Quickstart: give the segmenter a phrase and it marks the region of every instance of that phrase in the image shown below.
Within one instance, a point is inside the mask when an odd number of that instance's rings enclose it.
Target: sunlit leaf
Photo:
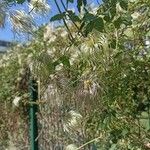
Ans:
[[[119,0],[120,2],[120,6],[125,10],[129,9],[128,8],[128,0]]]
[[[104,28],[104,23],[102,18],[98,17],[94,22],[93,20],[94,27],[93,25],[94,29],[96,29],[98,31],[102,32]]]
[[[67,11],[68,13],[68,15],[73,22],[80,22],[81,21],[79,17],[79,16],[76,15],[73,11],[69,10]]]
[[[57,14],[52,17],[51,17],[50,21],[58,21],[64,18],[65,17],[65,13],[60,13],[62,14]]]
[[[97,17],[91,13],[88,13],[88,12],[84,15],[83,20],[83,21],[88,22],[92,21],[93,20],[97,19]]]
[[[116,28],[120,28],[120,27],[122,23],[122,18],[120,17],[114,21],[114,25]]]

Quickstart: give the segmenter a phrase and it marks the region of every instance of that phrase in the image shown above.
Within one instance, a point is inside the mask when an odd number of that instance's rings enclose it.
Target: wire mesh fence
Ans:
[[[46,87],[44,83],[44,88],[43,92],[40,88],[40,83],[39,86],[38,93],[39,95],[36,105],[38,105],[37,119],[38,127],[38,135],[35,140],[38,140],[38,150],[65,150],[76,149],[82,145],[90,140],[87,135],[89,131],[86,130],[86,125],[83,123],[87,121],[87,115],[89,112],[93,113],[96,105],[100,105],[95,103],[94,100],[95,96],[89,94],[84,88],[82,84],[79,84],[78,88],[75,89],[68,85],[62,82],[63,76],[59,82],[60,83],[54,82],[48,83]],[[6,146],[4,143],[0,143],[0,150],[6,150],[6,149],[10,150],[14,145],[15,150],[31,150],[31,142],[30,127],[31,121],[30,123],[29,108],[30,104],[21,106],[14,108],[9,112],[7,109],[13,107],[5,103],[5,106],[1,106],[2,109],[6,109],[6,111],[3,110],[2,112],[7,112],[7,114],[2,114],[0,121],[4,121],[7,122],[8,126],[4,127],[1,137],[4,141],[5,135],[8,140]],[[92,144],[88,144],[88,146],[84,146],[81,150],[92,150]]]
[[[43,95],[41,97],[41,104],[39,105],[38,120],[38,125],[39,133],[37,138],[39,143],[39,149],[42,150],[68,150],[76,145],[76,148],[82,145],[87,141],[88,141],[88,138],[86,138],[86,131],[84,131],[84,127],[85,129],[83,122],[87,119],[83,117],[86,113],[86,111],[92,111],[92,110],[88,104],[87,106],[85,100],[90,99],[88,100],[92,99],[88,96],[84,95],[83,90],[80,86],[80,88],[76,90],[76,93],[69,91],[71,92],[65,90],[65,93],[63,93],[63,90],[58,89],[58,87],[54,84],[49,84]],[[88,145],[81,149],[83,149],[87,150],[92,149],[91,145],[90,144]],[[80,113],[82,109],[82,116]]]
[[[28,150],[29,148],[29,137],[28,126],[29,122],[27,114],[23,114],[22,111],[18,107],[17,110],[10,110],[10,104],[4,103],[6,104],[1,103],[0,114],[1,114],[0,117],[0,150],[12,150],[10,149],[19,150]],[[5,126],[2,126],[2,124],[5,124]]]

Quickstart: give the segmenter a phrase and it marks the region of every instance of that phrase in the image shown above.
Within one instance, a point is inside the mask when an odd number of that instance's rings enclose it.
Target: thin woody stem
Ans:
[[[80,31],[80,29],[74,21],[72,20],[70,15],[68,13],[68,15],[70,19],[74,25],[78,30],[78,33],[79,31],[84,38],[84,34]],[[64,0],[61,0],[61,3],[66,12],[68,11],[63,1]]]
[[[101,138],[103,137],[100,137],[102,136],[98,137],[94,139],[93,139],[90,141],[89,141],[86,143],[77,148],[76,150],[79,150],[84,147],[91,143],[92,143]]]
[[[63,22],[69,33],[71,42],[75,41],[74,40],[74,39],[68,26],[64,18],[63,17]],[[55,3],[60,14],[61,13],[62,13],[60,8],[56,0],[54,0]]]
[[[37,6],[37,4],[39,0],[38,0],[35,2],[35,6],[27,13],[30,14]]]

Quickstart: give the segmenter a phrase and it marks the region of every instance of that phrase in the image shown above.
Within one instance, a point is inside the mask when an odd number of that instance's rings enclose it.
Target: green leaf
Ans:
[[[111,7],[109,10],[104,13],[105,17],[104,15],[104,20],[107,22],[111,22],[115,16],[116,14],[116,7]]]
[[[126,26],[131,25],[132,25],[132,19],[131,14],[126,14],[122,16],[122,20],[123,24],[128,25]]]
[[[114,21],[114,24],[115,28],[118,28],[116,29],[120,28],[120,27],[122,23],[122,18],[120,17]]]
[[[9,3],[13,3],[14,2],[15,3],[17,1],[13,0],[5,0]]]
[[[92,150],[97,150],[97,147],[95,143],[93,143],[92,146]]]
[[[122,136],[126,136],[128,133],[129,132],[128,129],[123,129],[122,134]]]
[[[73,0],[67,0],[67,3],[70,3],[68,2],[72,3],[75,1]]]
[[[83,21],[88,22],[95,20],[97,17],[96,16],[92,14],[87,12],[84,16],[83,19]]]
[[[141,117],[142,115],[142,119],[140,119],[140,124],[144,127],[146,131],[150,130],[150,117],[148,113],[146,112],[142,112]]]
[[[108,3],[110,1],[108,0],[101,0],[105,3]]]
[[[83,5],[86,6],[87,4],[87,0],[83,0]]]
[[[24,0],[16,0],[17,3],[20,4],[24,3],[26,1]]]
[[[111,150],[116,150],[117,146],[117,144],[112,144],[110,148],[108,149]]]
[[[68,68],[70,68],[70,64],[69,57],[67,56],[63,56],[59,58],[59,60],[62,64]]]
[[[102,18],[98,17],[97,19],[93,21],[94,25],[94,29],[96,29],[98,31],[102,32],[104,28],[104,23]]]
[[[73,22],[81,22],[80,18],[72,11],[70,10],[66,12],[68,12],[68,15]]]
[[[108,12],[104,14],[104,20],[107,22],[111,22],[111,20],[112,20],[109,12]]]
[[[120,6],[125,10],[129,9],[128,8],[128,1],[126,0],[120,0]]]
[[[86,36],[91,32],[92,32],[94,24],[93,26],[93,22],[89,22],[85,27],[85,31],[84,31]]]
[[[63,19],[65,17],[65,13],[63,12],[64,13],[53,15],[55,16],[51,17],[50,21],[57,21]]]
[[[58,64],[59,66],[59,61],[57,60],[54,62],[53,63],[54,69]]]
[[[96,31],[102,32],[104,28],[104,23],[103,19],[99,17],[93,16],[94,17],[90,17],[89,20],[93,20],[88,23],[87,24],[85,27],[85,31],[84,31],[86,36],[91,32],[92,32],[93,29],[98,30]]]
[[[119,18],[114,21],[114,25],[117,29],[120,28],[121,24],[125,24],[126,26],[131,25],[132,25],[132,18],[130,14],[123,14],[123,15],[119,17]]]
[[[87,0],[77,0],[77,7],[79,12],[81,12],[81,8],[82,6],[86,6],[87,4]]]
[[[116,48],[116,39],[112,39],[110,43],[110,47],[114,49]]]
[[[77,0],[77,7],[79,12],[81,12],[82,0]]]

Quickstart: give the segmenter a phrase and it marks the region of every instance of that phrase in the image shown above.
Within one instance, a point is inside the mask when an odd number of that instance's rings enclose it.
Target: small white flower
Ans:
[[[50,48],[47,50],[48,55],[52,56],[53,58],[56,51],[56,48],[54,47]]]
[[[129,2],[132,2],[130,3],[134,2],[138,2],[140,0],[129,0]]]
[[[131,70],[133,71],[137,70],[133,67],[131,67]]]
[[[45,37],[43,37],[45,41],[51,42],[55,41],[56,37],[55,33],[54,35],[55,31],[53,24],[49,24],[45,27],[44,36]]]
[[[99,39],[98,43],[99,41],[99,44],[105,48],[109,47],[108,46],[108,42],[109,44],[108,39],[105,35],[100,35]]]
[[[75,59],[73,58],[71,58],[69,59],[70,65],[73,65],[75,61]]]
[[[86,44],[82,44],[81,47],[81,51],[85,53],[88,53],[90,49]]]
[[[30,4],[29,5],[29,6],[32,11],[32,12],[42,14],[46,14],[50,11],[50,7],[46,2],[46,0],[31,0]]]
[[[19,105],[19,103],[21,99],[21,97],[18,97],[16,96],[13,101],[14,106],[18,107]]]
[[[72,110],[71,111],[70,110],[66,116],[66,119],[64,125],[63,123],[64,130],[68,132],[80,130],[81,125],[82,121],[82,117],[83,119],[82,115],[77,112],[76,112]]]
[[[141,15],[140,14],[139,12],[134,12],[131,16],[133,19],[134,20],[138,19]]]
[[[124,33],[127,37],[132,38],[134,34],[133,35],[133,31],[132,28],[127,28],[124,32]]]
[[[54,68],[56,69],[54,70],[59,71],[63,68],[63,64],[61,63]]]
[[[28,33],[32,33],[35,28],[35,25],[33,20],[31,16],[29,15],[24,11],[20,10],[20,11],[17,10],[13,12],[10,14],[10,20],[14,30],[23,32]]]
[[[125,74],[123,74],[124,79],[126,77],[128,76]]]
[[[3,27],[4,25],[4,23],[6,15],[4,12],[0,11],[0,27]]]
[[[91,95],[95,95],[96,94],[99,87],[99,84],[95,82],[94,82],[91,80],[85,80],[84,83],[84,91],[85,93],[89,93]]]
[[[150,143],[147,143],[144,145],[148,148],[150,148]]]
[[[90,86],[92,87],[89,87],[89,92],[91,95],[95,95],[99,86],[98,84],[93,82],[94,83]]]
[[[146,48],[150,48],[150,40],[148,38],[145,42],[145,44]]]
[[[56,35],[53,35],[49,38],[48,43],[54,42],[56,39],[57,38]]]
[[[21,55],[17,53],[18,60],[18,64],[21,65],[22,63]]]
[[[62,37],[66,37],[68,34],[68,32],[66,31],[62,31],[61,36]]]
[[[76,49],[72,54],[69,60],[71,65],[73,65],[75,61],[75,59],[76,61],[79,55],[79,53]]]
[[[150,45],[150,41],[148,40],[146,40],[145,44],[148,45]]]
[[[77,150],[78,147],[74,144],[71,144],[67,146],[65,150]]]
[[[5,20],[6,16],[7,3],[4,1],[0,1],[0,27],[3,27],[4,25]]]
[[[117,2],[116,7],[117,12],[125,12],[125,10],[121,8],[123,7],[120,6],[120,3],[118,3]]]

